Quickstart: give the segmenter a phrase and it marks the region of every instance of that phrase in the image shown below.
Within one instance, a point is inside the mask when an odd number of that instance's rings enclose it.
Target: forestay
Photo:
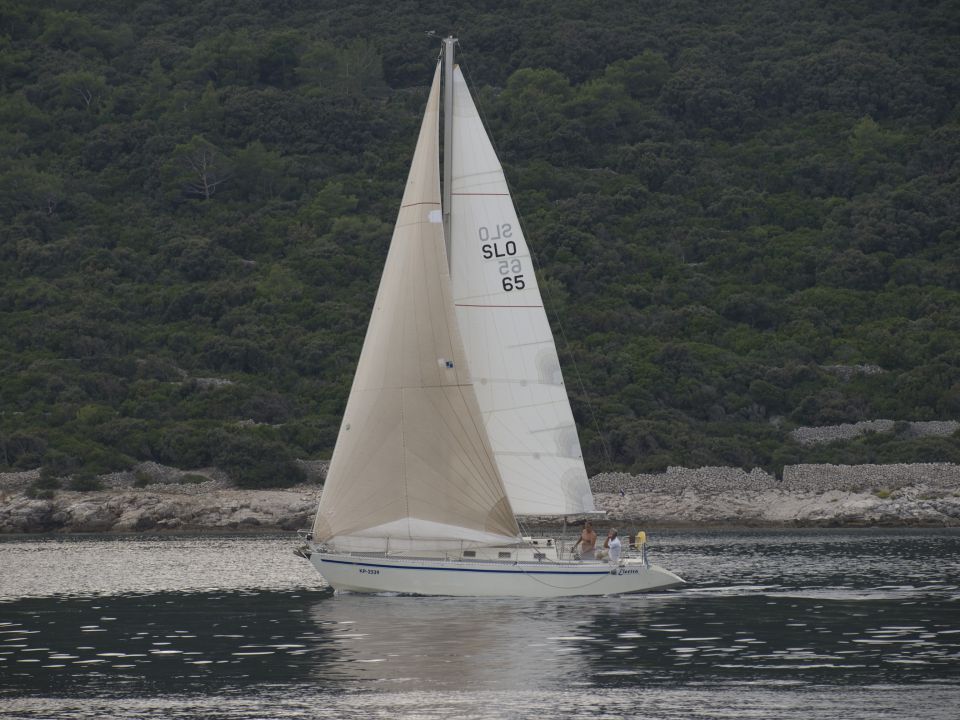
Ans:
[[[344,551],[439,549],[518,542],[520,533],[495,466],[470,378],[453,308],[441,219],[438,157],[439,67],[435,76],[396,226],[315,522],[314,539]]]
[[[545,313],[531,259],[500,164],[458,66],[454,73],[453,172],[451,218],[451,268],[454,302],[478,400],[497,464],[515,514],[574,514],[594,511],[594,504],[550,326]]]

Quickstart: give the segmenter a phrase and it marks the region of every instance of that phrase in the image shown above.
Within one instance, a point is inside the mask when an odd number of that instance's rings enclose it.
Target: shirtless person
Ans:
[[[573,547],[573,551],[576,551],[578,546],[580,547],[580,560],[590,560],[594,559],[594,552],[597,539],[597,533],[593,530],[591,521],[586,521],[580,537]]]

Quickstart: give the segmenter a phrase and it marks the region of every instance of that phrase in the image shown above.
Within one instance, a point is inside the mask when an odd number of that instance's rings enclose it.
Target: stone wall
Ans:
[[[602,473],[591,478],[591,487],[595,493],[618,493],[621,489],[625,492],[678,494],[689,488],[704,493],[739,491],[797,490],[811,492],[847,491],[854,492],[871,489],[894,489],[914,485],[922,485],[939,488],[960,488],[960,465],[945,463],[918,463],[910,464],[866,465],[799,464],[785,467],[782,481],[757,467],[748,472],[737,468],[719,466],[695,468],[669,467],[665,473],[653,474]]]
[[[950,436],[960,430],[960,422],[951,420],[947,421],[923,421],[898,423],[887,419],[873,420],[827,426],[800,427],[790,432],[791,438],[802,445],[811,445],[849,439],[872,432],[879,433],[891,433],[898,429],[905,437]],[[902,426],[902,430],[896,426]]]
[[[855,465],[807,464],[785,467],[781,488],[818,491],[840,490],[855,491],[866,489],[895,489],[908,486],[921,485],[939,489],[960,488],[960,465],[948,463],[915,463],[911,464]]]
[[[13,492],[20,491],[39,479],[40,475],[39,469],[33,469],[33,470],[4,473],[0,473],[0,491]]]
[[[622,489],[629,492],[648,493],[679,493],[688,486],[703,492],[721,492],[731,490],[749,490],[762,491],[778,485],[776,479],[761,469],[755,468],[748,472],[738,468],[719,466],[707,466],[698,468],[669,467],[665,473],[632,475],[627,473],[601,473],[591,478],[591,488],[596,493],[617,493]]]

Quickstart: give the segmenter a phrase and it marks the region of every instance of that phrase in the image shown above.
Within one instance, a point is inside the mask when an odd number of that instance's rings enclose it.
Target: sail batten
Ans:
[[[451,256],[453,297],[477,396],[496,461],[514,512],[525,515],[593,513],[594,504],[550,326],[545,313],[529,251],[501,167],[459,68],[454,72],[454,99]]]

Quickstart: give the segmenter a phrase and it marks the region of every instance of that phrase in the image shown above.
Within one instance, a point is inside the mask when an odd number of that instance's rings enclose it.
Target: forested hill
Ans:
[[[0,14],[0,470],[45,466],[49,474],[104,472],[148,459],[185,468],[219,464],[249,486],[295,480],[292,458],[327,457],[332,449],[389,240],[439,44],[424,31],[460,36],[463,65],[504,162],[541,276],[591,471],[723,464],[774,469],[790,462],[960,461],[958,437],[916,439],[897,432],[803,448],[787,436],[792,427],[882,418],[905,421],[960,417],[960,10],[956,3],[783,0],[624,2],[569,0],[411,2],[304,0],[2,1]]]

